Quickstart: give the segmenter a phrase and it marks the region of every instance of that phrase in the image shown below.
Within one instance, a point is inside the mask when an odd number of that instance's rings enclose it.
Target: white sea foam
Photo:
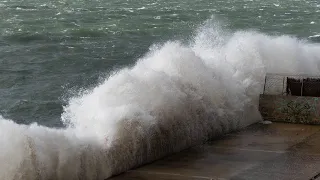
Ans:
[[[116,72],[95,88],[70,99],[61,117],[62,121],[69,126],[64,129],[53,129],[36,125],[18,125],[12,121],[1,118],[0,123],[0,180],[30,180],[41,179],[45,180],[84,179],[89,180],[106,178],[142,164],[202,142],[216,136],[261,120],[258,110],[258,98],[263,86],[263,80],[266,72],[279,73],[307,73],[311,74],[319,73],[320,45],[297,40],[293,37],[285,36],[270,36],[256,32],[249,31],[229,32],[213,23],[207,22],[196,33],[193,40],[187,45],[177,41],[152,46],[149,52],[131,68],[125,68]]]

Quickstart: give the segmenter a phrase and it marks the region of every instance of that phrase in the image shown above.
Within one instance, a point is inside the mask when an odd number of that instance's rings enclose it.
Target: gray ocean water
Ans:
[[[281,35],[285,34],[315,41],[320,33],[320,2],[316,0],[222,0],[201,0],[197,1],[187,0],[177,0],[173,1],[163,0],[113,0],[105,1],[65,0],[59,1],[37,0],[1,0],[0,5],[0,107],[0,113],[3,117],[12,119],[19,123],[27,124],[34,122],[48,126],[62,126],[60,119],[62,108],[70,94],[80,89],[93,87],[110,72],[123,67],[132,65],[140,57],[144,55],[152,44],[159,43],[174,39],[184,40],[191,36],[196,27],[208,19],[214,17],[223,23],[230,30],[238,30],[253,29],[264,33]]]

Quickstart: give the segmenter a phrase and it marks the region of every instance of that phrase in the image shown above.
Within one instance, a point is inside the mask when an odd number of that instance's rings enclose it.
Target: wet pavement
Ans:
[[[197,146],[167,157],[136,169],[132,170],[110,179],[115,180],[195,180],[201,180],[205,179],[216,180],[223,180],[227,179],[234,180],[299,180],[320,179],[320,139],[320,126],[314,125],[309,125],[277,123],[267,125],[259,124],[252,125],[241,131],[229,134],[221,139]]]

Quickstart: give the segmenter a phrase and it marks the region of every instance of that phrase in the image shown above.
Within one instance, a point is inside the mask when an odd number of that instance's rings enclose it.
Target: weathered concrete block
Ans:
[[[320,97],[293,96],[271,95],[260,95],[259,109],[264,120],[283,122],[295,123],[310,124],[320,124]]]

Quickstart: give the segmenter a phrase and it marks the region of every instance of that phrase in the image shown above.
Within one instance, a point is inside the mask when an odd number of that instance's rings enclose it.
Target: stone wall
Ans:
[[[295,123],[312,124],[320,124],[320,97],[293,96],[271,95],[260,95],[259,109],[264,120]]]

